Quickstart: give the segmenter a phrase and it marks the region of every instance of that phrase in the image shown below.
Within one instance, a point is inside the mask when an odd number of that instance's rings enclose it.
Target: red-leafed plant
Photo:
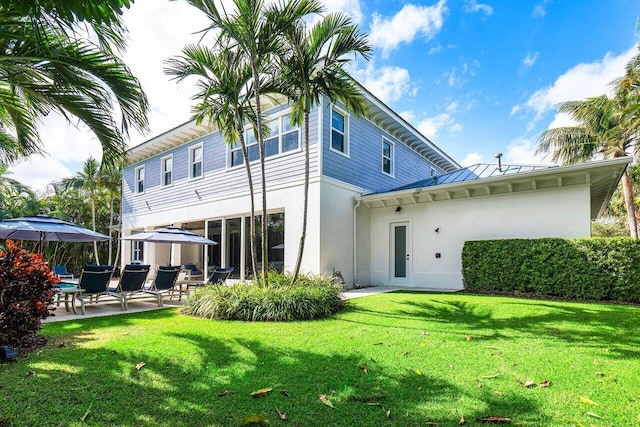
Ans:
[[[44,337],[38,335],[37,331],[42,327],[41,320],[51,315],[49,307],[53,301],[55,293],[53,285],[59,281],[44,262],[41,254],[30,253],[8,239],[5,251],[0,251],[0,344],[26,351],[40,347],[46,343]]]

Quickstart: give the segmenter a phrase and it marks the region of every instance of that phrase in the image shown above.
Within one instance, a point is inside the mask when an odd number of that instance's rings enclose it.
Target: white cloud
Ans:
[[[475,165],[483,162],[483,155],[479,153],[470,153],[459,163],[464,167]]]
[[[399,113],[399,115],[403,118],[409,123],[414,123],[417,119],[417,118],[414,112],[409,110]]]
[[[431,55],[438,53],[441,51],[442,51],[443,46],[441,44],[437,44],[439,45],[433,47],[429,49],[428,54]]]
[[[553,128],[570,127],[576,126],[578,123],[574,120],[566,113],[557,113],[554,118],[552,122],[548,126],[549,129]]]
[[[493,15],[493,9],[490,5],[477,3],[477,0],[466,0],[462,9],[466,12],[472,13],[479,12],[485,13],[487,15]]]
[[[476,70],[481,64],[476,60],[472,61],[464,61],[460,67],[455,67],[449,72],[444,74],[448,78],[447,82],[449,87],[455,87],[459,88],[465,85],[470,79],[470,78],[475,76]]]
[[[531,16],[535,18],[543,18],[546,14],[545,5],[546,1],[543,1],[543,2],[535,6],[532,12]]]
[[[353,71],[354,77],[366,88],[382,101],[387,103],[396,101],[406,95],[415,96],[417,90],[411,83],[411,79],[408,70],[399,67],[389,66],[384,66],[380,68],[375,68],[375,63],[372,61],[367,64],[367,68]]]
[[[458,104],[456,101],[452,101],[445,109],[445,111],[451,113],[458,111]]]
[[[463,130],[463,126],[455,121],[449,113],[442,113],[435,116],[424,119],[419,122],[416,127],[423,135],[432,140],[436,139],[439,133],[444,130],[451,134],[459,133]]]
[[[48,185],[64,177],[68,177],[74,175],[71,169],[64,164],[60,158],[54,157],[45,157],[38,155],[33,155],[17,164],[10,169],[12,173],[11,177],[24,184],[28,185],[35,191],[41,194],[45,193]]]
[[[522,60],[522,64],[527,67],[532,67],[536,62],[538,58],[539,54],[539,52],[535,52],[533,53],[528,53],[524,59]]]
[[[390,18],[385,18],[378,14],[373,15],[369,39],[373,46],[382,49],[382,56],[387,58],[389,53],[403,43],[410,43],[420,34],[427,40],[432,40],[440,30],[443,24],[443,19],[447,9],[445,5],[446,0],[441,0],[433,6],[418,6],[411,4],[407,4],[394,16]]]
[[[322,3],[324,3],[327,12],[342,12],[346,14],[351,17],[355,24],[360,24],[363,19],[363,15],[360,4],[360,0],[322,0]]]
[[[557,78],[553,84],[537,91],[525,102],[524,107],[535,112],[535,117],[532,123],[539,121],[545,113],[554,109],[558,103],[574,100],[581,100],[587,98],[611,92],[610,84],[614,79],[623,75],[627,63],[637,51],[635,46],[617,56],[610,53],[606,54],[602,60],[590,63],[582,63],[573,67]],[[512,109],[512,114],[517,113],[524,106],[517,106]]]
[[[535,152],[537,145],[535,140],[530,138],[520,137],[511,142],[504,157],[503,162],[508,164],[531,165],[548,164],[549,160],[545,158],[545,155],[539,154],[535,154]]]

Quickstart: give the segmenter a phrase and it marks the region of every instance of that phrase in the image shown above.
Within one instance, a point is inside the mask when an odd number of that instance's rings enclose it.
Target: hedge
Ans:
[[[485,293],[505,292],[510,293],[523,293],[572,299],[605,300],[640,303],[640,240],[625,238],[594,238],[574,239],[544,238],[542,239],[516,239],[473,241],[466,241],[462,253],[463,280],[465,289],[472,292]]]

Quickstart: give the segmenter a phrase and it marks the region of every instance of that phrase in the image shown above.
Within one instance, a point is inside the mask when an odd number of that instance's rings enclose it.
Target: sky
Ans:
[[[368,61],[360,60],[350,65],[350,73],[371,92],[406,119],[439,147],[464,166],[484,162],[493,162],[495,153],[503,153],[503,163],[530,164],[550,164],[550,159],[534,154],[538,135],[547,128],[571,125],[569,118],[556,111],[559,102],[583,99],[609,92],[611,81],[623,75],[626,63],[638,52],[639,35],[635,31],[640,14],[640,3],[636,0],[429,0],[321,0],[329,11],[344,11],[366,33],[373,48],[373,57]],[[150,101],[150,132],[145,136],[132,132],[128,144],[134,146],[189,120],[194,90],[191,82],[176,83],[163,73],[163,61],[178,54],[186,44],[198,42],[201,37],[196,32],[207,25],[206,17],[183,1],[153,0],[137,0],[122,16],[128,31],[128,48],[122,58],[140,82]],[[46,156],[36,155],[11,167],[12,177],[42,193],[50,183],[75,174],[89,156],[101,159],[101,148],[95,137],[80,124],[52,115],[43,120],[39,128]]]

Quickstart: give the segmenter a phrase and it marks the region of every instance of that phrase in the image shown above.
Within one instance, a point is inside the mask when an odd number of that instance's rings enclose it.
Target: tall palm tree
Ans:
[[[9,149],[0,143],[1,154],[5,161],[12,161],[19,157],[41,151],[37,127],[39,120],[55,110],[69,120],[73,116],[86,125],[97,137],[104,149],[103,162],[108,163],[117,161],[124,152],[124,139],[130,126],[144,131],[147,127],[148,101],[139,83],[127,67],[110,48],[77,37],[73,30],[79,21],[59,14],[56,10],[73,10],[72,6],[65,9],[64,2],[44,1],[52,10],[30,7],[28,16],[5,5],[0,6],[0,111],[0,141],[11,141]],[[96,25],[103,36],[110,32],[115,36],[118,28],[105,25]],[[18,2],[9,2],[15,5],[21,5],[18,10],[35,1],[28,0],[25,4]],[[115,115],[121,115],[117,121]]]
[[[90,199],[91,203],[92,225],[93,231],[96,231],[96,209],[95,202],[96,196],[101,187],[103,180],[103,176],[100,164],[95,158],[89,157],[84,163],[81,171],[77,172],[75,176],[63,179],[54,185],[57,190],[64,191],[71,189],[75,189],[85,193],[86,197]],[[97,242],[94,242],[94,252],[96,264],[100,264],[98,251]]]
[[[108,235],[111,237],[114,231],[114,221],[116,217],[120,218],[120,203],[122,184],[122,163],[115,165],[111,165],[105,166],[103,165],[98,178],[100,187],[105,190],[109,198],[109,231]],[[108,265],[114,265],[114,258],[112,257],[113,241],[111,238],[108,242]],[[116,262],[118,257],[116,253]]]
[[[191,98],[199,102],[192,108],[193,116],[198,124],[206,121],[217,126],[227,144],[233,146],[239,142],[244,159],[250,195],[250,243],[252,271],[256,274],[257,257],[255,245],[256,238],[255,223],[255,200],[252,174],[244,132],[245,123],[252,123],[255,130],[257,125],[255,112],[250,104],[252,95],[251,83],[252,71],[238,51],[230,48],[223,48],[220,44],[218,53],[202,45],[188,45],[183,50],[181,56],[166,61],[165,72],[179,81],[191,76],[198,78],[197,86],[198,92]]]
[[[558,110],[567,114],[579,124],[577,126],[548,129],[539,135],[539,144],[536,152],[543,153],[552,152],[552,160],[566,164],[577,163],[591,160],[597,153],[606,158],[614,158],[621,157],[631,154],[637,156],[640,149],[626,126],[623,113],[626,103],[624,98],[620,97],[611,98],[603,95],[581,101],[571,101],[560,104]],[[621,179],[627,214],[627,220],[630,236],[634,238],[638,238],[637,222],[633,205],[633,188],[630,175],[625,170]]]
[[[292,105],[291,120],[298,125],[304,124],[304,141],[305,163],[303,218],[302,230],[296,263],[293,275],[293,283],[297,280],[300,271],[305,244],[308,212],[309,167],[309,118],[312,107],[319,104],[322,97],[328,98],[331,102],[340,101],[353,113],[358,116],[364,115],[366,107],[362,93],[343,67],[348,62],[358,54],[366,59],[370,57],[371,49],[365,34],[359,33],[357,28],[345,14],[335,13],[326,16],[308,29],[306,20],[299,20],[285,30],[284,37],[287,48],[281,62],[281,82],[282,90],[288,97]]]

